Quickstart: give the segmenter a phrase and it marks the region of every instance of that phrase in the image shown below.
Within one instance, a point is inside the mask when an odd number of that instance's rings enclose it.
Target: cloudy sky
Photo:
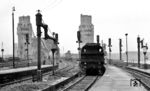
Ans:
[[[60,46],[61,50],[65,50],[61,52],[65,52],[70,49],[72,53],[77,53],[77,50],[78,44],[76,44],[77,37],[76,36],[76,32],[78,31],[80,23],[80,14],[83,14],[92,15],[92,23],[94,24],[94,28],[95,36],[98,34],[102,40],[106,43],[108,43],[108,38],[112,38],[112,52],[116,52],[115,53],[119,51],[119,38],[123,38],[123,53],[125,50],[125,33],[128,33],[128,41],[129,51],[136,51],[137,49],[137,43],[136,39],[138,35],[139,35],[146,40],[144,41],[147,42],[149,46],[150,44],[150,2],[149,0],[0,0],[0,45],[3,41],[4,44],[5,54],[12,54],[12,8],[14,5],[16,9],[15,14],[15,42],[17,42],[18,41],[17,36],[17,28],[18,18],[19,16],[28,15],[31,17],[31,21],[34,32],[36,34],[35,18],[35,14],[36,14],[38,9],[40,9],[43,16],[43,19],[45,23],[49,25],[50,30],[53,32],[57,32],[59,35]],[[0,47],[1,49],[1,44]]]

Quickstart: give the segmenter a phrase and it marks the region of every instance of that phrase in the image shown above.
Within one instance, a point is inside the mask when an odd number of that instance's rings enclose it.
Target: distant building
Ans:
[[[18,57],[18,45],[19,44],[15,43],[15,57]]]
[[[81,42],[81,47],[85,45],[87,43],[93,43],[94,41],[94,25],[92,23],[92,16],[88,15],[82,15],[82,13],[80,18],[82,19],[80,19],[81,21],[80,20],[81,23],[79,27],[79,31],[81,32],[81,38],[82,44]]]
[[[37,37],[35,36],[34,35],[32,28],[32,24],[30,22],[30,16],[21,16],[20,18],[19,16],[19,21],[17,29],[18,39],[18,57],[23,59],[27,59],[27,53],[26,48],[27,50],[26,40],[27,36],[25,35],[28,35],[29,41],[28,47],[29,59],[31,59],[33,61],[37,61],[37,53],[38,55],[37,48]],[[55,54],[56,60],[59,60],[59,49],[58,46],[55,45],[53,40],[47,39],[49,40],[45,40],[41,38],[41,61],[46,61],[46,63],[48,62],[53,63],[51,62],[52,60],[52,54],[51,49],[54,47],[56,47],[58,50]]]
[[[31,40],[33,31],[32,28],[32,26],[30,22],[30,16],[21,16],[20,18],[19,16],[19,21],[17,29],[18,39],[18,57],[23,58],[21,59],[25,59],[27,55],[26,51],[27,47],[25,43],[26,43],[26,34],[28,34],[29,38],[29,43],[32,43],[31,42],[32,38]],[[31,50],[31,48],[30,44],[29,45],[29,50]],[[31,55],[30,52],[29,53],[29,55]]]
[[[69,49],[65,54],[65,60],[72,60],[72,55]]]

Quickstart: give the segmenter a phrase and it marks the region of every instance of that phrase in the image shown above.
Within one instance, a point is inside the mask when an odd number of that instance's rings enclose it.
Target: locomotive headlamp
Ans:
[[[101,50],[103,49],[99,49],[99,52],[103,51]]]

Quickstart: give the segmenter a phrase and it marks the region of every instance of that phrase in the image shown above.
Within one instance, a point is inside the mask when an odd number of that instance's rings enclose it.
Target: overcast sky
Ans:
[[[17,35],[17,28],[18,18],[19,16],[28,15],[31,17],[31,21],[34,32],[36,34],[35,18],[35,14],[36,14],[38,9],[40,9],[43,16],[44,21],[49,27],[52,32],[57,32],[59,35],[60,47],[62,51],[64,47],[64,52],[68,51],[66,50],[71,50],[71,52],[76,53],[77,53],[77,49],[78,45],[76,42],[77,38],[76,36],[76,32],[78,31],[80,23],[80,14],[83,14],[92,15],[92,22],[94,25],[94,31],[95,37],[98,33],[105,43],[108,43],[108,38],[112,38],[112,52],[118,52],[119,50],[119,38],[123,38],[123,53],[125,50],[125,33],[128,33],[128,41],[129,51],[136,51],[137,49],[137,41],[136,39],[138,35],[139,35],[146,40],[144,41],[147,42],[149,47],[150,43],[150,9],[150,1],[148,0],[0,0],[0,34],[0,43],[4,42],[5,55],[6,54],[12,54],[12,15],[11,17],[12,12],[12,8],[14,5],[16,9],[15,14],[15,42],[18,42]],[[1,44],[0,47],[1,49]]]

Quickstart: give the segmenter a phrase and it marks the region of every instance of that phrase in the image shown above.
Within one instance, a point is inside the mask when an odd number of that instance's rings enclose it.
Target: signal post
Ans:
[[[120,60],[122,60],[122,39],[119,39],[119,48]]]
[[[77,38],[79,40],[75,42],[79,44],[78,50],[79,52],[79,61],[81,57],[80,56],[81,48],[80,47],[80,43],[82,43],[81,38],[81,32],[79,31],[77,31]]]
[[[140,69],[140,37],[138,35],[137,40],[137,41],[138,47],[137,45],[138,49],[138,66]]]
[[[109,53],[109,62],[111,65],[111,46],[112,48],[111,42],[111,38],[109,38],[108,41]]]
[[[99,39],[100,41],[99,35],[97,35],[97,44],[99,44],[100,45]]]

